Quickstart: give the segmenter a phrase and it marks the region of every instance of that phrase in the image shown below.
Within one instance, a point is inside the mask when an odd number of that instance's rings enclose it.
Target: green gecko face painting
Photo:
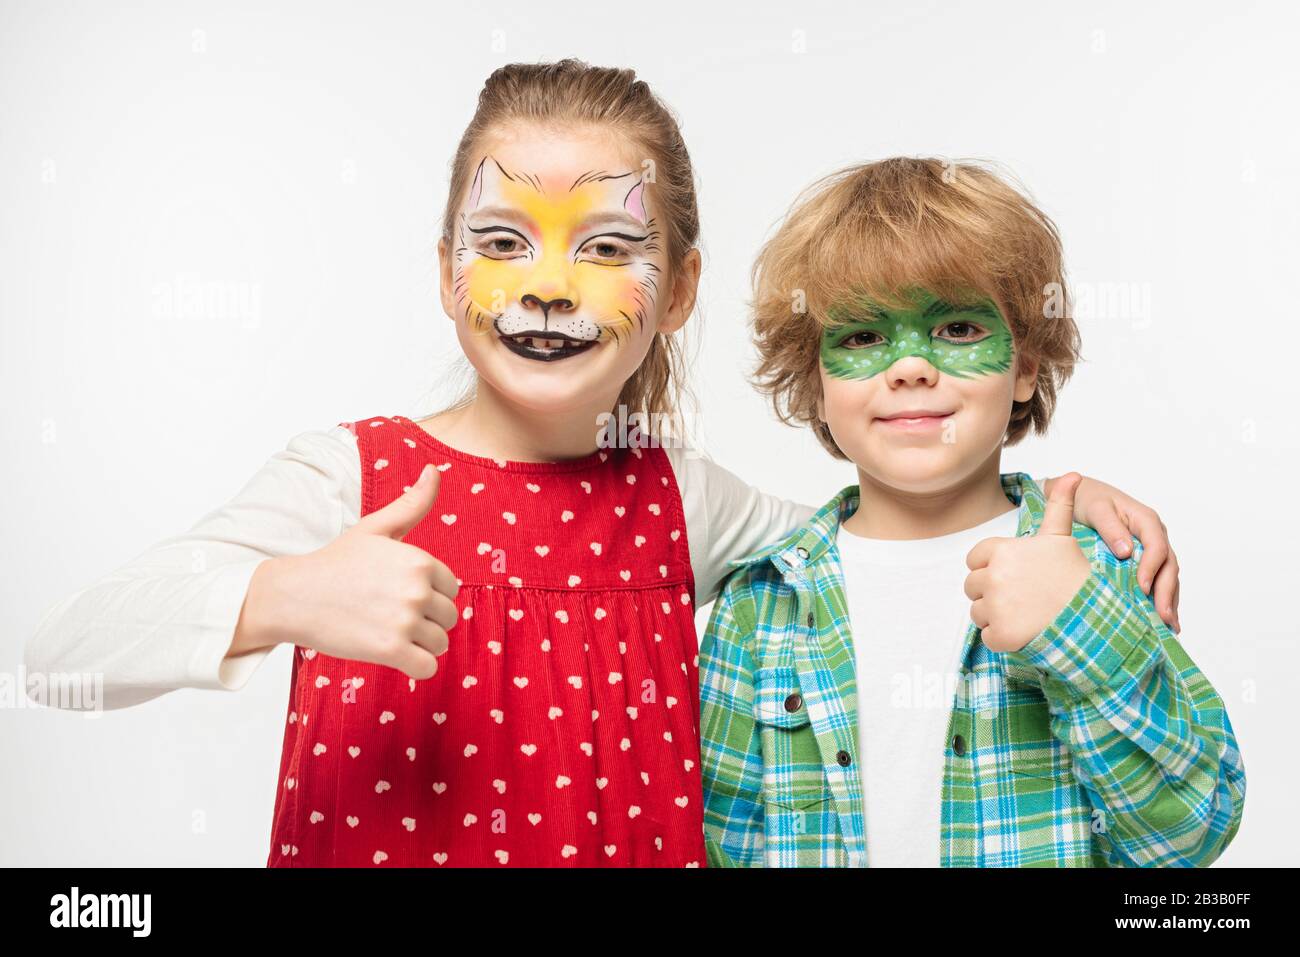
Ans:
[[[868,379],[891,367],[898,360],[911,355],[924,358],[939,371],[958,378],[1008,372],[1014,352],[1012,333],[992,300],[966,306],[953,305],[920,288],[909,293],[906,309],[887,309],[864,297],[831,309],[832,324],[824,329],[820,349],[821,360],[827,373],[839,379]]]

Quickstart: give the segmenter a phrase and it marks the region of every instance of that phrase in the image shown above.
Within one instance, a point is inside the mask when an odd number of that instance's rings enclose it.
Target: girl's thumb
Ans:
[[[383,535],[399,540],[407,534],[426,516],[436,500],[440,483],[440,474],[432,464],[426,464],[416,482],[389,504],[363,517],[356,526],[369,533]]]

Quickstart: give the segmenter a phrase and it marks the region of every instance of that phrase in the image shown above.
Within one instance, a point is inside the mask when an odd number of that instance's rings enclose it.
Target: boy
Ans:
[[[1239,828],[1245,791],[1244,766],[1222,701],[1157,614],[1134,574],[1142,548],[1120,561],[1090,528],[1070,522],[1076,473],[1057,480],[1050,499],[1025,472],[1000,473],[1000,449],[1048,426],[1057,394],[1078,357],[1079,335],[1068,311],[1059,238],[1051,220],[996,175],[976,165],[898,158],[842,171],[813,186],[764,248],[755,267],[755,332],[761,358],[757,379],[784,420],[810,425],[831,455],[855,463],[860,484],[844,489],[792,536],[738,562],[714,608],[700,658],[706,834],[712,866],[1080,866],[1207,865],[1219,856]]]

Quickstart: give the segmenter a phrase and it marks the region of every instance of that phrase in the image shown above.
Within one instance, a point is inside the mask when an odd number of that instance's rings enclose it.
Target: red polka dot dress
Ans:
[[[680,494],[668,459],[661,448],[610,449],[563,463],[506,462],[465,454],[440,443],[408,418],[394,415],[355,422],[362,473],[362,515],[391,503],[431,461],[441,472],[440,491],[431,512],[403,539],[442,559],[462,582],[457,600],[460,617],[433,678],[417,681],[392,668],[335,658],[296,647],[268,866],[587,867],[704,866],[693,583]]]

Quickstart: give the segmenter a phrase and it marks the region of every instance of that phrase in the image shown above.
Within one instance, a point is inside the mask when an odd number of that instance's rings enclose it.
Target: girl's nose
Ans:
[[[572,300],[562,297],[543,299],[531,293],[526,293],[521,298],[521,304],[527,308],[540,308],[544,319],[549,318],[551,311],[564,312],[572,311],[574,307]]]
[[[522,286],[525,291],[520,297],[520,303],[526,307],[540,307],[545,315],[553,308],[557,311],[571,311],[576,308],[579,298],[568,264],[558,255],[544,255],[524,280]]]

